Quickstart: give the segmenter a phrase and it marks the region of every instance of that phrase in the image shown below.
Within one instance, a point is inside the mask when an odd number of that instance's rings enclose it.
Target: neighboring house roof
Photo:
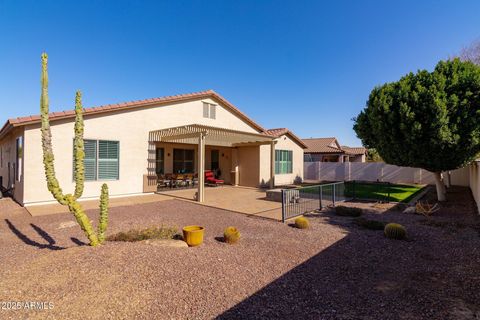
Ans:
[[[317,138],[303,139],[303,142],[308,146],[304,153],[345,153],[340,147],[336,138],[334,137],[329,137],[327,138]]]
[[[362,147],[353,147],[344,146],[340,147],[348,154],[353,155],[362,155],[366,153],[366,148]]]
[[[155,106],[165,104],[174,103],[207,98],[210,98],[219,102],[254,128],[260,132],[265,132],[265,129],[258,124],[216,92],[212,90],[210,90],[192,93],[141,100],[119,103],[87,108],[84,109],[84,115],[107,113],[123,110],[131,110],[137,108]],[[0,138],[2,137],[15,127],[38,123],[40,123],[40,115],[30,115],[32,116],[20,117],[8,120],[0,130]],[[75,118],[75,114],[74,110],[70,110],[66,111],[49,113],[49,118],[53,121],[62,119]]]
[[[358,147],[340,146],[337,139],[334,137],[330,137],[326,138],[317,138],[303,139],[304,143],[308,146],[304,153],[314,153],[337,154],[358,155],[365,154],[366,149],[362,147]]]
[[[305,148],[309,147],[304,143],[304,141],[298,137],[292,132],[287,128],[276,128],[274,129],[269,129],[264,131],[263,133],[270,136],[277,138],[283,135],[288,135],[296,142],[305,149]]]

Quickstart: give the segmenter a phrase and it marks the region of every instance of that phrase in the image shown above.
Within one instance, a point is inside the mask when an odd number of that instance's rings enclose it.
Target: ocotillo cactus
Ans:
[[[108,186],[103,183],[102,188],[100,207],[100,218],[98,230],[98,234],[94,232],[93,228],[88,217],[80,204],[77,200],[82,196],[84,187],[84,160],[85,156],[83,134],[84,130],[83,115],[83,109],[81,99],[81,93],[77,90],[75,105],[75,137],[74,141],[75,177],[75,190],[74,195],[70,194],[64,195],[55,174],[53,149],[52,148],[52,137],[49,120],[48,78],[48,56],[44,52],[41,57],[42,59],[42,72],[41,83],[42,87],[40,107],[41,115],[41,125],[43,160],[48,189],[59,203],[63,205],[67,205],[70,211],[75,217],[77,222],[88,238],[91,246],[95,246],[102,242],[105,238],[105,232],[108,220]]]

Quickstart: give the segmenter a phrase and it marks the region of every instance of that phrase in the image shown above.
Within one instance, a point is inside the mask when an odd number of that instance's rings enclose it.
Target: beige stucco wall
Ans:
[[[477,207],[480,213],[480,167],[479,169],[480,164],[480,160],[478,160],[469,165],[469,180],[470,188],[472,192],[472,194],[477,204]]]
[[[1,156],[0,163],[0,176],[2,176],[2,183],[4,188],[9,188],[9,164],[10,166],[10,179],[14,186],[13,196],[15,200],[21,204],[23,204],[24,180],[24,166],[22,162],[21,167],[21,178],[18,182],[14,170],[14,166],[16,162],[16,139],[24,135],[24,128],[16,128],[9,134],[3,138],[0,142],[0,152]]]
[[[204,99],[176,104],[159,106],[85,117],[85,139],[115,140],[120,142],[120,166],[119,171],[120,179],[115,181],[107,181],[112,196],[119,195],[128,195],[141,193],[143,189],[143,175],[147,174],[148,144],[148,135],[150,131],[190,124],[200,124],[251,132],[257,132],[254,128],[215,101],[208,99]],[[40,124],[26,126],[25,132],[24,195],[24,204],[31,204],[54,200],[46,187],[42,163]],[[52,122],[53,147],[57,177],[64,192],[71,192],[75,189],[72,179],[73,129],[74,123],[73,119]],[[95,198],[99,196],[101,185],[106,181],[86,181],[83,198]],[[202,101],[217,104],[216,119],[203,118],[203,106]]]
[[[257,187],[260,182],[259,177],[260,167],[259,163],[260,159],[259,146],[251,146],[247,147],[237,147],[237,157],[239,181],[239,185],[244,186],[253,187]]]
[[[451,171],[450,176],[451,182],[450,180],[451,185],[462,186],[466,186],[466,187],[470,186],[470,179],[469,174],[470,176],[470,170],[469,166],[462,168]],[[445,178],[445,174],[444,172],[444,176]]]
[[[304,149],[293,140],[291,139],[289,135],[283,135],[276,139],[275,150],[293,150],[292,174],[275,174],[275,185],[279,185],[292,184],[298,176],[303,180],[304,172],[304,164],[303,166],[304,158]],[[270,160],[270,154],[267,156],[265,151],[264,155]],[[270,148],[268,148],[268,152],[270,152]],[[270,174],[268,171],[268,175]]]
[[[238,148],[240,185],[254,187],[265,186],[269,186],[271,171],[271,144],[264,144],[259,146]],[[297,176],[303,180],[303,165],[304,149],[287,135],[283,135],[276,139],[275,150],[291,150],[293,153],[292,174],[276,174],[274,178],[275,184],[277,186],[293,184]]]

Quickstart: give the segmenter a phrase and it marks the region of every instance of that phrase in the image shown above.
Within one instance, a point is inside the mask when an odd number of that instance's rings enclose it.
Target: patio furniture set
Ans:
[[[158,175],[157,180],[157,189],[166,189],[183,188],[181,189],[189,188],[193,188],[198,186],[198,174],[196,173],[180,174],[182,173],[176,174],[169,173]],[[205,185],[210,186],[218,186],[224,184],[224,180],[217,179],[213,171],[207,170],[209,171],[205,171]]]

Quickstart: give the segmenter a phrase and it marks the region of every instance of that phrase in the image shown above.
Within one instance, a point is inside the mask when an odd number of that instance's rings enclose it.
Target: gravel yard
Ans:
[[[399,210],[367,203],[353,204],[366,209],[365,217],[402,223],[407,228],[408,241],[387,240],[381,231],[366,230],[354,225],[351,218],[338,217],[327,211],[310,217],[311,229],[300,230],[278,222],[266,220],[177,200],[169,200],[132,206],[111,208],[108,234],[135,228],[164,225],[181,227],[192,224],[206,226],[205,243],[198,248],[168,248],[149,245],[142,242],[132,243],[110,242],[95,249],[82,244],[85,238],[77,226],[71,224],[73,217],[65,214],[33,217],[6,199],[0,200],[0,301],[41,301],[53,303],[53,309],[40,311],[0,310],[0,319],[32,318],[39,319],[208,319],[217,317],[221,319],[297,319],[480,319],[480,221],[468,189],[453,188],[445,205],[429,220],[421,216],[404,214]],[[218,240],[229,225],[237,226],[243,237],[237,245],[228,245]],[[94,210],[88,213],[96,222],[98,213]]]

